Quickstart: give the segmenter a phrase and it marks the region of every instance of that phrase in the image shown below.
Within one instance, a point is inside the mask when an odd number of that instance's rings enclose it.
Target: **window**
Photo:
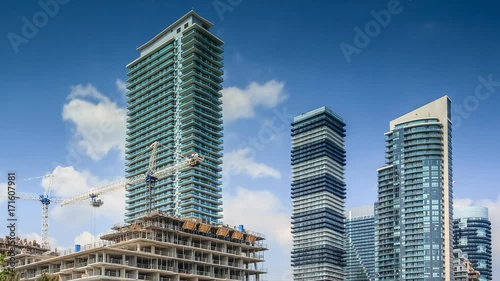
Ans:
[[[180,33],[181,29],[182,28],[178,28],[177,31],[177,33]]]
[[[184,28],[187,28],[189,25],[189,23],[185,23],[184,26]]]

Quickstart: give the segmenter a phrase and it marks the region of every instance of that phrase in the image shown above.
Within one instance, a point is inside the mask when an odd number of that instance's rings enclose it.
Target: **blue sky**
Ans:
[[[20,179],[56,172],[61,177],[53,183],[53,194],[68,196],[123,176],[123,126],[125,101],[122,82],[126,79],[126,64],[139,56],[136,49],[192,8],[215,25],[211,30],[225,42],[225,135],[224,142],[226,167],[224,183],[224,207],[226,220],[267,234],[270,250],[267,256],[268,280],[289,280],[290,144],[290,117],[318,107],[326,105],[342,116],[347,124],[347,161],[346,174],[348,207],[371,204],[376,200],[376,169],[384,165],[384,134],[389,128],[389,121],[446,94],[452,99],[455,109],[464,108],[454,114],[454,157],[455,197],[459,205],[480,204],[490,207],[491,216],[500,215],[500,202],[496,176],[500,167],[497,161],[500,149],[497,143],[500,114],[497,109],[500,105],[500,49],[498,5],[495,1],[401,1],[395,4],[390,1],[285,1],[213,0],[62,1],[57,10],[43,22],[43,8],[35,1],[6,0],[0,3],[1,107],[0,172],[15,171]],[[61,248],[88,241],[92,215],[87,206],[53,207],[51,214],[51,235]],[[18,202],[19,233],[33,237],[40,232],[40,204],[36,202]],[[96,212],[96,233],[102,232],[121,219],[121,195],[104,197],[105,205]],[[372,12],[392,15],[379,30],[371,29],[369,40],[356,44],[356,26],[363,31],[374,19]],[[19,181],[19,191],[39,193],[43,190],[41,181]],[[101,119],[111,120],[113,129],[102,135],[96,135],[95,129]],[[343,41],[357,50],[346,58],[340,46]],[[37,21],[36,31],[26,29],[23,18],[32,23]],[[84,142],[93,140],[96,145],[84,147]],[[499,219],[492,219],[495,227],[500,227]],[[500,247],[495,245],[495,254],[500,257]],[[496,261],[497,275],[500,267]]]

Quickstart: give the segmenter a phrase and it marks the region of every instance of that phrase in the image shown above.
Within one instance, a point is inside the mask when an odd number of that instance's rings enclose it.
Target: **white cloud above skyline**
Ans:
[[[255,158],[251,154],[251,148],[242,148],[225,153],[224,157],[223,166],[223,180],[225,184],[228,184],[231,177],[238,175],[244,175],[249,176],[253,179],[261,178],[266,177],[270,177],[276,179],[280,179],[281,175],[280,171],[265,164],[257,162]]]
[[[247,119],[255,116],[257,108],[273,108],[282,102],[287,99],[287,97],[284,91],[285,83],[275,80],[271,80],[263,84],[260,84],[254,81],[244,88],[232,87],[228,87],[222,90],[223,94],[222,101],[223,99],[223,106],[224,122],[230,122],[240,119]]]
[[[238,185],[234,194],[224,193],[224,222],[237,226],[241,224],[250,230],[265,234],[268,241],[273,242],[280,246],[281,250],[289,253],[291,249],[291,245],[292,241],[290,216],[289,212],[279,198],[271,192],[266,190],[251,190]]]
[[[96,161],[107,155],[110,151],[115,150],[119,151],[120,155],[124,155],[125,145],[126,121],[126,109],[119,106],[97,90],[92,84],[80,85],[73,86],[68,97],[68,102],[64,105],[62,114],[63,120],[69,122],[74,126],[73,135],[74,145],[77,151],[87,156]]]
[[[127,91],[126,84],[127,83],[121,80],[122,79],[117,79],[115,83],[118,90],[121,94],[125,95]]]

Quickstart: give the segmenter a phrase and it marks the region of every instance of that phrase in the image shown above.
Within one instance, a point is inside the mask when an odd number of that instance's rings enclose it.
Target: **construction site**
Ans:
[[[42,253],[41,248],[22,250],[16,257],[16,271],[20,272],[22,280],[36,280],[42,273],[57,274],[61,280],[135,280],[168,281],[225,280],[259,281],[266,271],[262,266],[266,248],[263,235],[246,230],[241,227],[237,229],[222,225],[202,223],[200,219],[179,218],[168,216],[156,211],[130,224],[117,225],[100,238],[104,241],[58,253]]]
[[[52,198],[47,193],[38,197],[42,205],[42,242],[22,240],[16,237],[14,244],[10,243],[8,236],[0,240],[0,253],[15,252],[15,271],[19,273],[22,280],[37,280],[43,273],[57,275],[61,281],[74,280],[136,280],[169,281],[226,280],[255,281],[263,280],[261,276],[268,271],[263,267],[264,253],[267,249],[264,235],[245,229],[243,225],[235,227],[194,217],[181,216],[154,209],[153,191],[157,180],[176,172],[198,167],[205,160],[201,155],[192,154],[182,162],[159,170],[155,169],[151,170],[145,175],[133,177],[106,185],[89,191],[73,198],[59,199],[62,205],[84,202],[95,207],[100,207],[103,203],[98,197],[99,195],[135,184],[146,183],[146,196],[150,202],[144,215],[129,223],[117,224],[108,232],[100,235],[100,241],[87,245],[75,245],[74,249],[59,251],[55,248],[52,252],[48,239],[48,208]],[[155,167],[155,160],[158,143],[154,142],[150,147],[150,167]]]
[[[127,132],[125,158],[125,179],[94,188],[71,198],[64,198],[51,195],[52,174],[40,177],[50,181],[43,194],[16,192],[16,199],[41,202],[41,242],[10,237],[0,240],[1,253],[15,253],[15,271],[19,273],[22,280],[36,280],[44,274],[56,275],[61,281],[74,280],[132,280],[173,281],[224,280],[261,281],[267,270],[263,267],[264,253],[267,249],[264,235],[245,229],[243,225],[236,227],[222,223],[222,133],[222,64],[223,41],[208,31],[213,24],[194,12],[190,11],[138,49],[140,57],[127,65]],[[69,205],[82,204],[97,208],[105,204],[98,196],[119,190],[126,192],[125,222],[100,235],[97,242],[87,245],[75,245],[74,249],[59,250],[49,243],[49,208],[51,204]]]

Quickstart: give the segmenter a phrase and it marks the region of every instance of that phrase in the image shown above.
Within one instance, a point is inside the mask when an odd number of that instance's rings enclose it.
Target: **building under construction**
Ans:
[[[37,255],[41,255],[48,252],[47,249],[43,248],[41,244],[40,244],[35,240],[21,239],[17,237],[11,241],[9,237],[5,236],[4,238],[0,238],[0,254],[4,254],[13,253],[16,255],[26,254]]]
[[[23,280],[34,280],[43,273],[59,275],[61,281],[74,280],[136,280],[169,281],[226,280],[259,281],[266,270],[262,266],[266,248],[264,236],[242,228],[203,222],[199,219],[167,216],[157,211],[128,224],[118,225],[100,237],[103,241],[93,246],[61,252],[58,256],[42,255],[20,255],[16,257],[17,261],[16,271],[20,272]]]

